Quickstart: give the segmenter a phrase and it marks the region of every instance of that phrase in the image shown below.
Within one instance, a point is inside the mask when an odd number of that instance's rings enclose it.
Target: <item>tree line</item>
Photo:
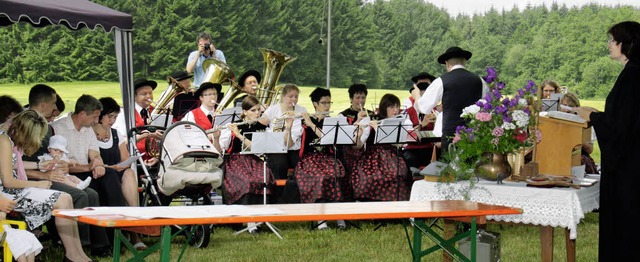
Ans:
[[[447,11],[420,0],[332,0],[331,52],[331,86],[346,87],[353,83],[364,83],[373,88],[406,89],[410,83],[410,77],[424,70],[438,76],[445,70],[435,59],[449,47],[457,45],[474,53],[467,68],[481,75],[488,66],[496,67],[500,78],[512,90],[522,87],[530,79],[538,83],[548,79],[555,80],[583,98],[600,98],[606,95],[622,66],[608,58],[606,30],[615,23],[626,20],[640,20],[640,9],[626,6],[606,7],[593,4],[572,8],[561,5],[527,7],[523,9],[501,10],[492,9],[484,14],[450,16]],[[188,54],[196,48],[196,38],[199,32],[210,32],[216,47],[224,52],[228,63],[237,75],[249,69],[262,70],[264,61],[258,48],[265,47],[296,56],[297,60],[286,66],[279,81],[315,86],[324,86],[326,74],[327,28],[327,1],[269,0],[228,1],[224,0],[188,1],[184,0],[95,0],[95,2],[132,15],[134,23],[134,68],[136,77],[163,79],[174,71],[184,70]],[[86,30],[70,31],[63,27],[34,28],[25,24],[0,28],[3,46],[0,50],[0,83],[56,81],[118,80],[113,35]]]

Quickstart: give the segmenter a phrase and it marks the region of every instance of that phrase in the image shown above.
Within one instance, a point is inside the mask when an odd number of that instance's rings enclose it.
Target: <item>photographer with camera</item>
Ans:
[[[221,50],[217,50],[211,42],[211,37],[207,32],[203,32],[198,35],[197,42],[198,46],[198,50],[191,52],[188,59],[186,70],[189,74],[194,73],[194,78],[193,85],[197,88],[202,84],[205,72],[202,66],[205,59],[210,58],[215,58],[222,61],[226,63],[226,60],[224,54]]]

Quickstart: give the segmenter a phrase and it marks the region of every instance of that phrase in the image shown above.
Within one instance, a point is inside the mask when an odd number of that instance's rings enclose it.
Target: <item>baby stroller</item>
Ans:
[[[151,171],[143,164],[142,159],[139,159],[143,173],[141,177],[143,190],[143,195],[141,199],[141,205],[145,206],[152,205],[157,206],[170,204],[176,197],[183,197],[191,200],[192,205],[200,202],[206,205],[212,204],[210,193],[213,188],[219,187],[222,183],[223,174],[221,169],[222,159],[217,151],[210,142],[202,128],[190,122],[182,121],[174,124],[167,128],[160,143],[158,156],[160,160],[158,167]],[[190,230],[185,230],[192,246],[203,248],[208,245],[211,229],[211,225],[193,225]],[[153,131],[165,128],[154,126],[145,126],[132,129],[129,133],[133,144],[135,139],[134,133],[139,133],[145,130]],[[177,225],[176,229],[183,229]]]

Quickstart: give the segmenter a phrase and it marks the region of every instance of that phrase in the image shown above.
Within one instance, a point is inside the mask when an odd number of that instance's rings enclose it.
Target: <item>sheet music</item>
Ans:
[[[242,108],[240,107],[231,107],[233,108],[228,108],[223,110],[221,114],[216,116],[214,120],[213,126],[220,126],[225,125],[231,123],[236,120],[241,119]]]
[[[152,119],[152,121],[149,125],[160,126],[167,128],[173,124],[173,116],[171,115],[161,114],[163,115],[153,115],[151,119]],[[167,118],[168,116],[168,120]]]
[[[323,135],[320,141],[320,145],[333,145],[335,140],[335,145],[351,145],[355,143],[355,134],[356,126],[348,124],[346,117],[342,116],[336,117],[328,117],[324,118],[323,123],[322,131]],[[338,137],[336,138],[336,132]]]
[[[252,132],[251,145],[250,151],[244,153],[260,154],[267,153],[287,153],[288,148],[287,148],[285,140],[284,132]],[[246,148],[243,140],[243,144],[242,148]]]
[[[375,143],[382,144],[405,143],[408,135],[408,130],[412,130],[412,126],[410,122],[406,124],[405,119],[401,118],[388,118],[382,120],[378,125],[376,133]]]
[[[144,153],[142,154],[140,154],[129,157],[128,159],[117,164],[117,166],[124,167],[128,167],[138,159],[144,155]]]

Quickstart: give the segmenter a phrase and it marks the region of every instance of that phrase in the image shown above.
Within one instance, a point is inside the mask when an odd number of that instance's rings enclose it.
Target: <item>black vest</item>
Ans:
[[[482,97],[482,82],[479,76],[472,73],[464,69],[456,69],[441,76],[443,83],[443,94],[442,98],[443,114],[443,137],[453,136],[457,126],[464,125],[465,121],[460,116],[464,108],[473,104]]]

